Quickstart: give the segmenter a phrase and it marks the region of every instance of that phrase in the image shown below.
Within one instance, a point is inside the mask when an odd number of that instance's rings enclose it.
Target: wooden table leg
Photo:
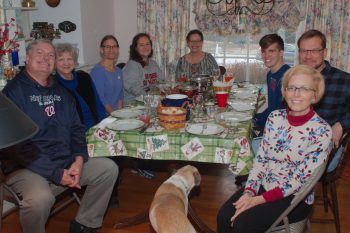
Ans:
[[[149,219],[149,209],[147,209],[147,210],[135,216],[123,219],[122,219],[118,221],[114,224],[114,228],[119,229],[135,225],[143,223],[148,221]]]
[[[215,231],[211,230],[199,217],[192,207],[191,203],[189,201],[188,208],[188,215],[189,219],[193,225],[196,229],[203,233],[215,233]]]
[[[204,233],[215,233],[215,231],[211,230],[199,217],[198,215],[193,208],[191,203],[191,199],[195,196],[199,196],[201,191],[200,185],[192,189],[188,196],[189,201],[188,202],[188,217],[194,227],[195,227],[197,231]]]

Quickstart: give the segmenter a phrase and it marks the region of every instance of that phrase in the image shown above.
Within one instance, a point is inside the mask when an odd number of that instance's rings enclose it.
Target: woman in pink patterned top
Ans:
[[[254,232],[264,232],[290,204],[295,194],[309,178],[315,169],[323,163],[327,161],[327,157],[332,147],[332,131],[330,126],[314,112],[312,105],[316,103],[322,98],[325,87],[324,80],[321,74],[312,68],[302,65],[297,65],[286,72],[283,78],[282,87],[282,95],[288,104],[287,108],[274,111],[269,115],[266,124],[263,138],[245,187],[235,193],[220,209],[217,218],[218,233],[239,232],[249,233]],[[310,212],[313,201],[313,194],[310,194],[307,199],[303,202],[288,216],[291,223],[304,219]]]

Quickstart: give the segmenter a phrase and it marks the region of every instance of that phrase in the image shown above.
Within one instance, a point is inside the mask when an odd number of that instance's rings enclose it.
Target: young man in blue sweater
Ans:
[[[281,89],[282,85],[282,78],[284,74],[290,67],[290,66],[284,63],[283,55],[284,53],[284,41],[279,35],[275,34],[269,34],[264,36],[260,39],[259,44],[261,48],[261,56],[265,66],[270,69],[266,76],[268,101],[268,105],[266,109],[262,112],[256,115],[255,120],[255,128],[259,133],[261,136],[268,116],[273,110],[284,108],[282,97]],[[253,151],[256,153],[260,143],[260,140],[257,139],[252,141]]]
[[[51,208],[56,200],[49,186],[49,183],[80,189],[81,186],[87,186],[84,196],[77,215],[70,225],[70,233],[86,232],[95,233],[97,228],[101,227],[103,219],[114,184],[118,175],[118,168],[115,163],[107,158],[88,158],[87,147],[85,137],[85,127],[81,123],[75,105],[75,100],[66,89],[55,80],[51,74],[54,70],[55,58],[55,51],[51,42],[47,40],[36,40],[30,43],[26,50],[26,69],[18,75],[5,86],[3,93],[7,96],[39,126],[39,132],[29,140],[19,146],[11,156],[14,161],[19,164],[22,168],[14,171],[7,176],[5,181],[21,198],[20,213],[20,222],[24,233],[45,233],[45,225],[50,213]]]
[[[261,56],[265,66],[270,69],[266,77],[267,85],[268,103],[268,107],[263,112],[256,115],[256,125],[264,128],[266,120],[269,114],[274,110],[284,108],[281,91],[282,78],[284,74],[290,67],[290,66],[284,63],[283,55],[284,53],[284,44],[283,40],[279,35],[275,34],[268,34],[261,38],[259,42],[261,49]]]

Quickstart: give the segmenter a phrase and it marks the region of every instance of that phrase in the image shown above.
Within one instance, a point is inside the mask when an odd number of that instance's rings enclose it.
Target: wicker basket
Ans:
[[[160,125],[161,126],[166,129],[174,129],[183,128],[185,127],[186,119],[186,109],[179,107],[172,107],[160,106],[157,111]]]
[[[226,92],[230,92],[232,87],[233,86],[213,86],[214,93],[215,92],[223,91]]]

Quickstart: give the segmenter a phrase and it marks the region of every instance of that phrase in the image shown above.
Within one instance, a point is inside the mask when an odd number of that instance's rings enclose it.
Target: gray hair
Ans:
[[[39,44],[44,43],[48,44],[52,46],[54,49],[54,46],[50,40],[46,39],[38,39],[31,41],[26,48],[26,53],[27,55],[31,53],[33,49],[33,47]]]
[[[76,47],[69,43],[57,43],[59,44],[55,44],[56,57],[61,55],[65,52],[67,52],[71,54],[76,65],[77,63],[78,65],[78,49]]]

